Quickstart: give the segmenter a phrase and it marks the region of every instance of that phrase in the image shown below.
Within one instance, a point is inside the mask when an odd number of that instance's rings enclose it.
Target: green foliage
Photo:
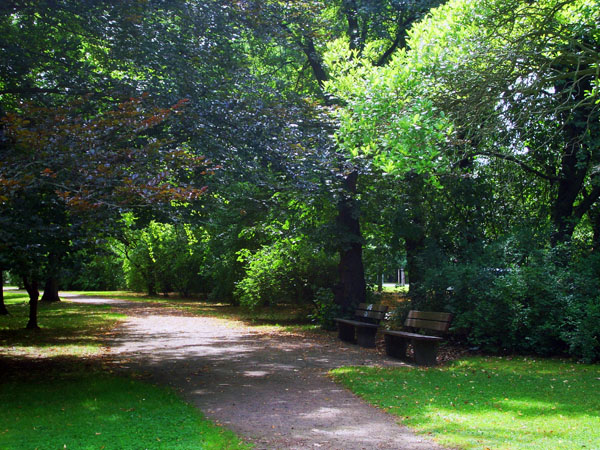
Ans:
[[[3,432],[0,438],[0,445],[3,449],[36,448],[66,448],[87,449],[110,448],[133,449],[248,449],[233,433],[215,425],[203,418],[196,408],[183,402],[174,392],[142,382],[95,372],[88,369],[65,374],[57,370],[3,381],[0,387],[0,397],[3,407],[0,413],[0,426]]]
[[[331,287],[331,282],[335,278],[334,273],[335,262],[322,250],[315,248],[315,244],[307,240],[286,238],[278,241],[269,246],[265,246],[253,254],[247,251],[240,252],[240,258],[246,263],[246,276],[236,284],[236,293],[239,297],[241,304],[250,307],[283,303],[304,303],[313,302],[315,294],[319,289]]]
[[[67,290],[114,290],[123,289],[126,285],[125,275],[123,269],[123,262],[109,249],[100,248],[97,252],[92,253],[88,250],[83,250],[71,256],[70,263],[64,269],[61,277],[60,284],[61,288]]]
[[[141,230],[130,232],[129,246],[123,250],[126,255],[125,266],[128,288],[135,290],[145,290],[151,295],[161,292],[166,293],[174,291],[185,295],[202,292],[203,286],[203,280],[200,275],[201,267],[205,259],[204,243],[201,231],[195,230],[190,225],[175,225],[160,223],[152,221],[148,226]]]
[[[406,52],[400,50],[391,65],[377,68],[359,60],[347,48],[332,47],[333,54],[329,55],[337,76],[326,84],[328,89],[335,95],[343,99],[346,105],[338,110],[340,125],[336,135],[337,142],[352,158],[370,158],[383,172],[401,175],[408,171],[429,172],[443,168],[445,164],[442,149],[453,135],[453,124],[434,105],[426,96],[420,75],[408,64]]]
[[[321,288],[315,292],[313,301],[315,308],[315,312],[309,315],[308,318],[325,330],[336,330],[336,325],[334,318],[339,317],[340,313],[340,307],[334,301],[334,296],[331,289]]]
[[[452,328],[456,336],[465,340],[472,346],[494,353],[514,352],[545,355],[568,354],[588,362],[600,360],[600,328],[597,321],[600,264],[596,255],[575,255],[565,263],[565,253],[573,253],[568,248],[536,249],[523,253],[526,243],[508,239],[486,246],[479,246],[464,254],[462,261],[451,261],[437,251],[424,263],[428,267],[424,279],[425,298],[412,307],[434,310],[448,310],[456,315]]]
[[[425,369],[402,368],[390,369],[359,367],[332,370],[335,379],[369,402],[396,416],[405,424],[424,434],[430,435],[442,444],[465,449],[480,449],[485,448],[530,450],[592,448],[600,446],[600,419],[597,412],[600,407],[598,396],[590,395],[596,388],[600,374],[598,366],[574,364],[555,360],[478,358],[458,361],[446,367]]]

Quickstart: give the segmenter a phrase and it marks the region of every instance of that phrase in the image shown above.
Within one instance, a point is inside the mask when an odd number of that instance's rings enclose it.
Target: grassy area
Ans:
[[[254,309],[245,308],[227,303],[205,301],[174,297],[154,296],[150,297],[144,294],[127,291],[85,291],[75,293],[81,295],[120,299],[142,302],[149,302],[168,307],[172,307],[188,311],[193,314],[243,322],[250,325],[262,327],[274,327],[280,330],[287,331],[314,330],[319,327],[308,321],[307,316],[312,311],[308,305],[299,306],[295,305],[281,305],[277,307],[258,307]]]
[[[42,329],[38,331],[24,330],[28,313],[28,299],[25,293],[10,291],[4,293],[10,316],[0,316],[0,417],[0,450],[41,449],[240,449],[250,448],[243,444],[230,432],[204,419],[196,409],[182,401],[174,392],[139,381],[112,375],[101,369],[102,335],[110,330],[123,316],[112,313],[107,305],[79,304],[64,302],[39,305],[39,322]]]
[[[16,379],[0,384],[0,448],[4,450],[35,449],[191,449],[241,449],[250,447],[241,444],[234,434],[205,420],[195,408],[183,402],[170,390],[159,388],[143,382],[94,372],[90,373],[77,372],[68,374],[58,373],[44,373],[42,377]]]
[[[20,291],[9,291],[4,293],[6,306],[11,315],[6,316],[0,316],[0,355],[45,357],[68,356],[92,356],[97,354],[101,347],[101,338],[102,334],[109,331],[124,316],[110,312],[109,305],[85,305],[62,302],[48,304],[39,302],[39,324],[42,329],[38,331],[24,329],[27,321],[29,307],[27,294]]]
[[[360,396],[400,418],[407,425],[423,433],[430,434],[444,444],[466,449],[571,449],[600,449],[600,366],[572,364],[564,361],[531,359],[474,358],[458,361],[447,367],[424,369],[405,368],[391,369],[357,367],[337,369],[331,372],[334,378]]]
[[[399,286],[394,284],[387,283],[382,286],[382,292],[387,293],[392,293],[407,294],[409,289],[408,285]],[[378,286],[374,285],[372,290],[376,291],[378,290]]]

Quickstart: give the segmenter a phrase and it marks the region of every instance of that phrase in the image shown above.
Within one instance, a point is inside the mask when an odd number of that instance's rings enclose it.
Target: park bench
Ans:
[[[363,347],[375,347],[375,336],[381,320],[384,319],[388,308],[387,306],[361,303],[356,310],[354,316],[354,320],[350,319],[337,318],[333,319],[337,322],[338,328],[338,336],[343,341],[355,343]]]
[[[407,344],[412,343],[416,365],[431,366],[436,365],[437,351],[439,343],[444,340],[440,335],[448,331],[452,318],[452,314],[443,312],[429,312],[410,310],[404,325],[407,331],[386,330],[383,332],[385,341],[386,353],[390,356],[401,359],[406,359],[406,354]],[[423,330],[427,330],[428,334],[423,334]]]

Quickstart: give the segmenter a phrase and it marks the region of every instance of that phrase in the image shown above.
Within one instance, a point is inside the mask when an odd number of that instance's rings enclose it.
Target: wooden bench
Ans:
[[[446,333],[449,329],[453,314],[441,312],[427,312],[410,310],[404,325],[409,331],[400,331],[386,330],[383,332],[385,341],[386,352],[390,356],[402,359],[406,359],[406,354],[407,344],[410,342],[413,346],[416,365],[429,366],[436,366],[437,351],[439,343],[444,339],[439,335]],[[421,334],[421,330],[428,330],[431,335]]]
[[[375,336],[381,320],[384,319],[388,308],[387,306],[361,303],[356,310],[354,316],[355,320],[338,318],[333,319],[337,322],[338,328],[338,335],[341,340],[348,342],[356,343],[360,346],[365,347],[375,347]]]

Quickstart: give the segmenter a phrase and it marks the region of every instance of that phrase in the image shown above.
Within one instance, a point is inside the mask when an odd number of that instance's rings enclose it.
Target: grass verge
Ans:
[[[422,433],[431,435],[440,443],[466,449],[557,449],[600,449],[600,396],[596,395],[600,387],[600,367],[596,365],[580,365],[562,361],[519,358],[473,358],[459,361],[445,367],[424,369],[406,368],[391,369],[356,367],[341,368],[331,372],[334,379],[371,403],[399,417],[403,423]]]

